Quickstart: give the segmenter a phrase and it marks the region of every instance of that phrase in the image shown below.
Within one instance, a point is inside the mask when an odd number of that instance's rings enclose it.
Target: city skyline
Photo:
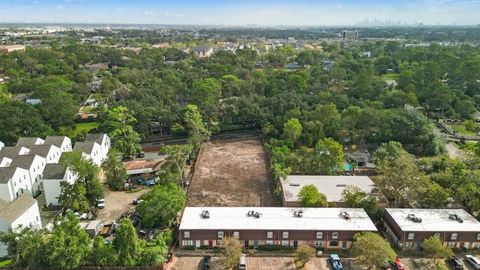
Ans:
[[[0,11],[0,23],[88,23],[125,24],[167,24],[210,25],[299,25],[313,26],[317,25],[330,26],[357,25],[363,23],[367,20],[382,22],[400,22],[404,24],[414,24],[421,23],[429,25],[476,25],[480,23],[477,15],[480,11],[480,0],[411,0],[398,2],[390,0],[384,1],[369,0],[318,1],[307,0],[291,1],[286,0],[278,1],[255,1],[249,0],[240,2],[228,0],[222,1],[217,0],[193,1],[154,1],[150,0],[128,1],[121,1],[105,0],[101,1],[87,0],[5,0]]]

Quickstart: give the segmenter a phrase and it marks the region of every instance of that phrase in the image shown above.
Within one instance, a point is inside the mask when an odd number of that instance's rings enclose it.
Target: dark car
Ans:
[[[144,152],[140,152],[142,153],[137,154],[137,158],[144,158],[145,157],[145,153]]]
[[[332,269],[335,270],[343,270],[343,267],[339,257],[338,254],[331,254],[328,259],[330,263]]]
[[[205,255],[202,260],[202,270],[209,270],[210,268],[210,266],[211,256],[207,255]]]
[[[460,259],[459,259],[455,257],[452,257],[448,259],[447,258],[446,262],[452,269],[457,270],[463,270],[464,268],[463,264]]]

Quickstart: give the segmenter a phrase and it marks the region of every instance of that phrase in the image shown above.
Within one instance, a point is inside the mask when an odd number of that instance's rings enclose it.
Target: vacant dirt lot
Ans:
[[[274,206],[274,202],[269,182],[265,153],[260,140],[256,139],[249,139],[245,140],[230,140],[210,142],[204,144],[198,158],[189,192],[187,205],[191,206]]]
[[[149,191],[149,189],[145,187],[141,187],[140,191],[132,193],[128,193],[123,191],[111,191],[107,188],[105,188],[105,200],[106,204],[104,209],[100,209],[97,219],[106,222],[106,221],[117,220],[121,215],[129,210],[134,209],[134,205],[132,203],[134,199],[139,198],[143,194]]]

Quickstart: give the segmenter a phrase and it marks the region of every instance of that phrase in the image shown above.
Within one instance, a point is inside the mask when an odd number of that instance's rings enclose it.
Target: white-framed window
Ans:
[[[273,237],[273,232],[272,231],[268,231],[267,234],[267,239],[272,239]]]
[[[441,233],[436,233],[435,232],[434,237],[441,238]]]
[[[287,239],[289,238],[289,232],[288,231],[284,231],[282,234],[282,238]]]
[[[223,239],[224,237],[224,232],[222,231],[218,231],[218,233],[217,234],[219,239]]]
[[[190,232],[188,231],[184,231],[184,238],[190,238]]]
[[[457,240],[458,238],[458,233],[452,233],[451,236],[451,240]]]
[[[339,234],[337,233],[339,232],[332,232],[332,239],[338,239]]]
[[[323,247],[323,241],[316,241],[316,247]]]
[[[289,241],[287,240],[282,240],[281,243],[282,246],[289,246]]]
[[[323,232],[316,232],[316,238],[318,239],[322,239],[323,237]]]
[[[265,243],[267,245],[274,245],[274,241],[272,240],[266,240]]]
[[[233,234],[233,238],[238,239],[239,239],[239,232],[237,231],[236,230]]]
[[[415,233],[411,233],[413,232],[409,233],[408,232],[407,239],[409,240],[413,240],[415,236]]]
[[[193,246],[193,241],[191,240],[184,240],[183,243],[184,246]]]
[[[477,233],[477,238],[476,236],[477,240],[480,240],[480,233]]]

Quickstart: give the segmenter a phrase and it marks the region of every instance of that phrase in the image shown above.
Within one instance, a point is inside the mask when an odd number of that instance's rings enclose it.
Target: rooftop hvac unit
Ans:
[[[202,218],[207,219],[210,217],[209,211],[208,210],[204,210],[203,212],[202,210],[201,216]]]
[[[254,216],[255,212],[256,211],[248,211],[247,214],[248,217],[250,217]]]
[[[256,218],[260,218],[261,217],[261,213],[259,212],[255,212],[253,216]]]
[[[302,218],[303,216],[303,210],[298,210],[300,211],[294,211],[294,216],[298,218]]]
[[[343,213],[342,211],[340,215],[344,218],[344,219],[349,220],[351,217],[349,213],[345,211]]]
[[[463,220],[459,215],[455,214],[450,214],[449,217],[449,219],[456,221],[460,222],[458,223],[463,223]]]
[[[407,219],[408,219],[413,222],[418,223],[422,223],[422,219],[421,218],[416,216],[413,214],[409,214],[407,215]]]

